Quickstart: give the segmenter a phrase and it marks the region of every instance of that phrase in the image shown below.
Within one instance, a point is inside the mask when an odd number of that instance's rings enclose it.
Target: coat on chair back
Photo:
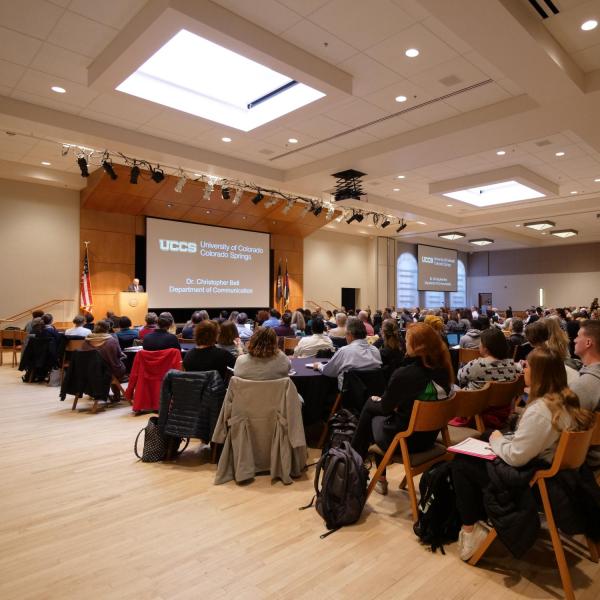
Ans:
[[[231,378],[212,441],[224,445],[218,465],[215,484],[220,484],[234,479],[239,482],[254,478],[257,473],[269,472],[272,478],[279,478],[286,484],[292,483],[292,477],[299,476],[306,464],[307,452],[301,410],[301,402],[294,384],[289,378],[265,381],[251,381],[235,377]]]

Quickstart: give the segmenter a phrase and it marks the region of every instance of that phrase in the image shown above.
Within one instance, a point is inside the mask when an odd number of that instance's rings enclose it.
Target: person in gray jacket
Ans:
[[[473,327],[467,331],[467,332],[460,340],[459,344],[461,348],[473,348],[471,349],[479,348],[481,331],[489,328],[490,323],[488,317],[481,317],[473,321]]]

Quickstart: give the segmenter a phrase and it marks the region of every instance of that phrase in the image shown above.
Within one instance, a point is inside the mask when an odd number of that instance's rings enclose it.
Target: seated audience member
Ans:
[[[269,319],[269,311],[262,309],[257,312],[255,321],[257,326],[262,326],[263,323]]]
[[[578,377],[570,385],[571,389],[577,394],[582,408],[595,411],[600,411],[600,320],[586,320],[582,322],[575,341],[575,352],[584,364],[578,373]]]
[[[459,344],[460,348],[469,348],[474,349],[479,347],[481,332],[489,328],[489,319],[483,316],[473,321],[473,325],[460,340]]]
[[[351,444],[362,457],[366,458],[370,444],[375,443],[385,452],[396,434],[407,429],[411,417],[414,401],[418,399],[433,401],[446,398],[449,393],[454,377],[449,351],[439,335],[428,325],[420,323],[407,330],[406,339],[406,357],[400,366],[393,373],[382,397],[371,397],[364,406]],[[416,432],[406,440],[410,452],[423,452],[433,447],[439,432]],[[376,486],[376,492],[387,495],[387,481],[384,474]]]
[[[263,321],[262,326],[265,327],[276,327],[280,325],[281,315],[277,309],[273,308],[270,311],[270,315],[267,320]]]
[[[53,324],[53,315],[49,313],[45,313],[41,318],[44,326],[43,331],[41,337],[53,337],[57,342],[60,337],[60,333],[56,329]]]
[[[203,321],[201,311],[195,311],[191,316],[190,321],[186,323],[181,333],[182,339],[194,339],[195,329],[198,324]]]
[[[238,331],[238,336],[241,341],[246,341],[250,339],[252,335],[252,329],[248,319],[247,314],[242,312],[238,314],[236,322],[236,326]]]
[[[281,316],[281,324],[275,327],[274,328],[275,332],[278,337],[295,337],[295,330],[291,327],[292,315],[288,310]]]
[[[458,311],[451,311],[446,322],[445,327],[447,332],[460,332],[462,329],[459,323],[460,317]]]
[[[130,318],[126,316],[122,316],[119,320],[119,331],[115,332],[121,348],[131,347],[135,339],[139,338],[139,333],[138,329],[132,327],[132,322]]]
[[[156,331],[158,327],[157,322],[158,324],[158,316],[153,312],[148,312],[145,318],[145,324],[139,331],[139,338],[143,340],[145,336]]]
[[[338,378],[338,387],[341,389],[343,381],[343,374],[351,369],[362,370],[367,370],[379,368],[382,364],[379,350],[375,346],[369,345],[366,339],[367,334],[364,322],[356,317],[352,317],[347,319],[346,328],[346,335],[347,345],[338,349],[334,355],[326,364],[320,363],[318,367],[324,375]]]
[[[175,321],[170,312],[162,312],[158,318],[158,328],[152,332],[144,336],[143,341],[143,349],[146,350],[153,351],[164,350],[170,348],[180,349],[179,341],[175,335],[169,332],[169,330]]]
[[[512,356],[514,353],[514,348],[519,346],[525,343],[526,341],[525,335],[523,334],[524,324],[522,319],[514,317],[511,321],[511,330],[512,332],[508,340]]]
[[[445,327],[443,320],[440,316],[429,314],[425,316],[425,317],[423,322],[427,324],[433,328],[442,338],[442,339],[446,340]]]
[[[467,332],[471,327],[471,313],[468,309],[460,310],[460,318],[458,322],[461,332]]]
[[[461,388],[472,389],[480,389],[487,381],[513,381],[522,371],[521,365],[514,362],[509,356],[509,346],[504,334],[496,328],[490,328],[481,332],[480,341],[480,358],[475,359],[464,365],[458,372],[457,381]]]
[[[358,314],[358,318],[364,324],[367,334],[367,336],[371,336],[375,335],[374,329],[372,325],[369,321],[369,315],[367,311],[361,310]]]
[[[305,335],[306,323],[304,317],[303,312],[299,309],[292,314],[291,327],[295,332],[296,335]]]
[[[535,308],[531,308],[526,311],[527,312],[527,316],[525,321],[525,325],[533,324],[535,322],[540,318],[538,314],[537,313]]]
[[[234,310],[235,311],[231,311],[227,320],[228,320],[234,323],[234,324],[237,323],[237,318],[240,313],[239,312]]]
[[[400,320],[401,318],[402,324],[402,328],[406,328],[406,325],[413,322],[413,318],[408,308],[402,308],[402,310],[399,315]]]
[[[373,322],[373,326],[374,334],[378,336],[380,332],[383,319],[382,311],[378,310],[376,310],[372,320]]]
[[[70,328],[65,331],[65,336],[87,337],[91,332],[88,328],[84,327],[85,319],[83,315],[78,315],[73,318],[74,327]]]
[[[88,335],[80,351],[90,351],[95,350],[99,352],[103,360],[109,367],[112,375],[121,382],[124,379],[126,374],[125,357],[117,341],[114,336],[110,334],[111,325],[110,321],[102,320],[96,324],[93,332]]]
[[[227,310],[221,310],[216,320],[217,323],[220,324],[228,320],[229,314]]]
[[[215,322],[208,320],[204,320],[196,326],[194,334],[195,336],[196,347],[185,354],[183,361],[183,368],[187,371],[205,371],[214,370],[218,371],[224,380],[228,377],[227,367],[233,367],[236,361],[235,357],[227,350],[216,346],[219,327]]]
[[[258,327],[247,344],[247,353],[237,359],[234,369],[234,376],[251,380],[268,380],[284,378],[289,376],[290,362],[287,356],[278,348],[277,337],[272,327]]]
[[[85,314],[85,322],[84,327],[90,330],[92,332],[95,326],[94,319],[94,315],[90,313],[86,313],[88,314]]]
[[[336,326],[335,321],[334,313],[330,310],[326,310],[325,322],[326,328],[332,328]]]
[[[528,355],[533,349],[545,344],[548,340],[549,336],[549,332],[546,324],[542,321],[535,321],[525,328],[525,336],[527,341],[518,348],[517,353],[515,357],[515,361],[526,360]]]
[[[32,333],[32,324],[34,319],[41,319],[41,318],[44,314],[44,312],[40,310],[36,310],[32,311],[32,319],[25,325],[24,330],[28,334]]]
[[[120,317],[116,316],[114,312],[111,311],[107,311],[105,320],[110,322],[111,324],[111,330],[112,330],[119,327],[119,321]]]
[[[336,321],[336,327],[329,330],[328,335],[331,337],[346,337],[346,329],[347,315],[343,312],[338,312],[335,317]]]
[[[219,329],[216,346],[231,353],[234,358],[237,358],[239,355],[244,353],[244,350],[240,340],[237,328],[235,324],[229,321],[225,321],[220,324]]]
[[[389,318],[383,321],[381,329],[381,333],[383,342],[379,349],[383,367],[386,372],[386,376],[389,378],[396,368],[398,368],[404,359],[405,351],[404,342],[400,336],[397,320]]]
[[[522,467],[536,457],[551,464],[562,431],[579,431],[588,429],[593,424],[593,414],[580,408],[576,395],[568,388],[564,364],[560,356],[546,347],[540,347],[531,352],[524,372],[526,385],[530,387],[530,400],[517,426],[514,436],[505,437],[497,430],[490,435],[489,444],[493,452],[505,463],[513,467]],[[456,502],[462,525],[459,537],[459,552],[461,560],[469,560],[488,534],[487,528],[479,522],[487,519],[483,495],[483,491],[491,481],[487,461],[476,458],[457,455],[452,466]]]
[[[314,318],[312,321],[312,335],[308,336],[302,337],[294,350],[294,357],[301,358],[305,358],[315,356],[321,350],[327,350],[334,351],[334,346],[329,336],[325,335],[325,324],[322,318]]]

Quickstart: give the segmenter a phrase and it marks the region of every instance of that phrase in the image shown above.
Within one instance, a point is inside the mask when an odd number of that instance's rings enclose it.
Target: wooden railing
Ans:
[[[15,314],[5,318],[0,318],[0,324],[7,323],[13,323],[24,319],[30,317],[31,313],[35,310],[42,310],[46,311],[53,306],[65,302],[72,302],[75,300],[71,299],[57,299],[49,300],[45,302],[27,309]]]
[[[334,310],[339,310],[339,306],[337,306],[333,303],[327,300],[324,300],[320,302],[317,302],[313,300],[306,300],[306,305],[310,304],[314,306],[315,307],[323,308],[325,304],[329,304],[332,308]]]

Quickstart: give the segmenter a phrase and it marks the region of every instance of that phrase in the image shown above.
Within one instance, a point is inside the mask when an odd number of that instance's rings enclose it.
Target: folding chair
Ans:
[[[485,432],[485,426],[481,414],[488,407],[490,388],[490,382],[487,382],[481,389],[475,390],[457,390],[454,396],[456,403],[455,417],[474,418],[476,427],[475,429],[468,427],[459,427],[448,425],[448,432],[451,445],[457,444],[470,437],[480,438],[481,433]]]
[[[524,389],[524,377],[521,373],[515,380],[509,381],[496,381],[490,382],[490,387],[488,403],[488,408],[494,408],[503,407],[511,403],[523,393]]]
[[[69,340],[66,344],[64,353],[62,359],[60,370],[60,384],[62,384],[64,377],[64,373],[65,369],[69,366],[70,362],[71,352],[78,351],[81,349],[85,341],[86,340]]]
[[[387,466],[393,462],[402,462],[405,472],[405,477],[401,484],[402,490],[407,484],[414,522],[418,520],[418,507],[415,484],[413,478],[429,469],[433,465],[439,462],[452,459],[453,455],[446,450],[449,444],[447,424],[456,415],[456,404],[455,395],[447,400],[437,401],[415,401],[413,407],[409,424],[406,430],[398,433],[385,453],[375,444],[368,449],[384,457],[369,485],[367,493],[367,499]],[[444,445],[436,442],[430,450],[418,453],[409,453],[406,439],[416,432],[436,431],[441,429]],[[400,446],[400,457],[394,454]]]
[[[578,469],[584,462],[595,430],[594,428],[581,432],[562,432],[551,468],[537,471],[530,482],[531,487],[537,485],[541,496],[542,504],[551,538],[554,551],[558,566],[565,597],[569,600],[575,599],[570,575],[563,548],[553,514],[546,485],[546,480],[555,476],[559,471],[567,469]],[[493,542],[497,536],[496,530],[492,528],[483,542],[469,561],[469,565],[476,565]],[[599,544],[587,538],[591,559],[598,563]]]
[[[473,360],[480,358],[481,356],[478,348],[475,349],[471,348],[459,348],[459,364],[463,365]]]

